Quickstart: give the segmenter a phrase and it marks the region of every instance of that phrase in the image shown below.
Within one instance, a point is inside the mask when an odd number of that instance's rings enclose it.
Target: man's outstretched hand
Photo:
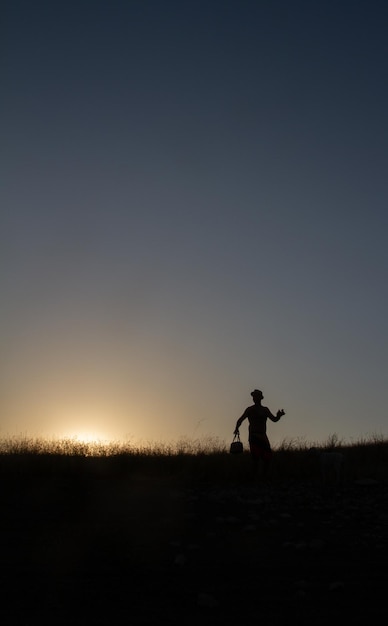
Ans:
[[[283,416],[284,414],[285,416],[285,412],[282,408],[282,410],[279,410],[277,413],[277,417],[279,418]]]

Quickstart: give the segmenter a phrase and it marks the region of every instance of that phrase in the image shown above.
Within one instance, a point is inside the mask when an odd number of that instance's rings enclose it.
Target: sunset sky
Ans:
[[[388,340],[388,3],[384,0],[125,0],[6,0],[2,10],[1,291],[1,435],[73,436],[82,434],[110,439],[157,440],[214,436],[229,442],[238,417],[251,402],[250,391],[260,388],[271,411],[286,410],[281,422],[267,426],[270,440],[275,445],[288,438],[322,442],[334,433],[344,440],[387,434]]]

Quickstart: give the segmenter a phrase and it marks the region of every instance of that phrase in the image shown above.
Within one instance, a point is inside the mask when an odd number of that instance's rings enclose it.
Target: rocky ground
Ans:
[[[280,482],[268,485],[247,483],[194,485],[150,476],[133,476],[124,480],[98,478],[38,481],[26,478],[2,482],[1,567],[2,571],[0,617],[2,626],[57,625],[135,625],[182,624],[186,626],[227,624],[288,624],[297,620],[298,625],[382,622],[386,606],[387,587],[386,566],[388,554],[388,493],[386,484],[367,480],[345,485],[342,490],[325,489],[313,482]]]

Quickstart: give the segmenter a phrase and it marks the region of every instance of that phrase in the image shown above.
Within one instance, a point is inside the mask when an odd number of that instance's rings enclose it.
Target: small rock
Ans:
[[[312,550],[319,550],[323,549],[324,545],[324,543],[322,540],[318,539],[310,541],[309,546]]]
[[[206,608],[214,608],[218,606],[219,604],[218,600],[213,596],[209,594],[202,592],[198,594],[197,602],[198,606],[200,606]]]
[[[182,553],[176,555],[174,562],[175,565],[179,566],[183,566],[187,561],[187,560],[186,556]]]
[[[310,586],[310,583],[303,579],[295,581],[295,587],[298,591],[299,590],[307,591]]]
[[[329,591],[334,592],[342,591],[344,587],[344,583],[341,581],[336,581],[329,584]]]
[[[248,524],[242,528],[243,532],[255,532],[257,530],[257,526],[256,526],[252,524]]]

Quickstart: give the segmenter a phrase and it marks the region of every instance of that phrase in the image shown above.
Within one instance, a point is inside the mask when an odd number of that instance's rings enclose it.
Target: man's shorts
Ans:
[[[250,435],[249,440],[250,450],[252,458],[257,459],[261,459],[265,461],[269,461],[272,456],[272,452],[270,444],[268,439],[266,435]]]

